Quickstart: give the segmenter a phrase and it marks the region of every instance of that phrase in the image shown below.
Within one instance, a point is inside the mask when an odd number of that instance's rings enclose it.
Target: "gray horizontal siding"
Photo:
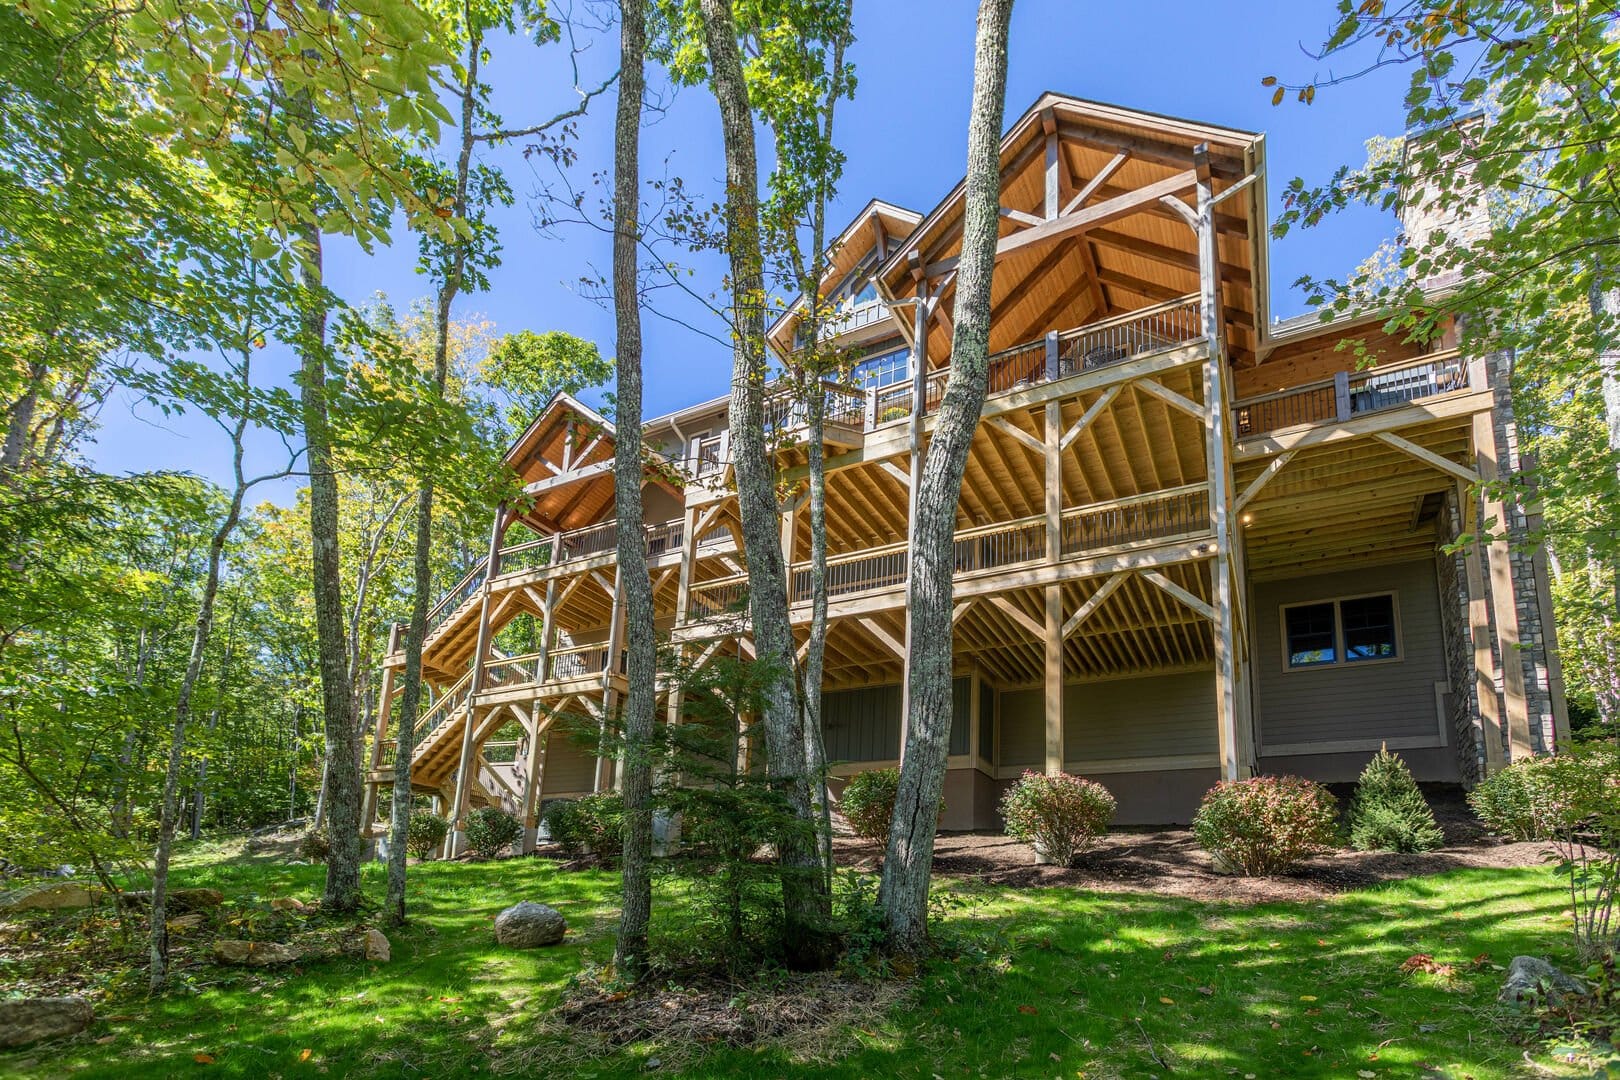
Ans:
[[[596,759],[571,741],[566,732],[554,731],[548,734],[541,786],[542,798],[558,793],[591,791],[594,785]]]
[[[1424,561],[1261,584],[1255,588],[1254,674],[1258,693],[1261,753],[1270,745],[1414,738],[1439,738],[1433,684],[1446,676],[1437,587],[1432,561]],[[1303,670],[1285,670],[1281,626],[1281,606],[1379,592],[1396,593],[1400,658],[1391,662],[1335,665]]]
[[[1064,760],[1078,763],[1216,753],[1217,739],[1212,670],[1068,684],[1064,689]],[[1001,766],[1043,766],[1045,759],[1044,690],[1030,689],[1000,694]]]
[[[1072,684],[1065,687],[1064,760],[1081,762],[1215,753],[1218,747],[1213,670],[1168,674],[1139,678]]]

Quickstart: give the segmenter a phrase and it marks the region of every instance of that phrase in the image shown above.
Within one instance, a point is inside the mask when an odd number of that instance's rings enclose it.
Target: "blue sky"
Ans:
[[[1259,79],[1272,72],[1292,81],[1318,72],[1320,65],[1303,51],[1325,37],[1334,15],[1334,0],[1213,5],[1176,0],[1092,4],[1061,0],[1017,0],[1012,25],[1006,115],[1011,122],[1044,90],[1267,133],[1271,210],[1290,177],[1319,182],[1341,163],[1359,163],[1366,138],[1399,131],[1405,74],[1388,71],[1318,95],[1314,104],[1273,106]],[[839,109],[836,137],[849,157],[832,221],[835,231],[872,196],[921,211],[930,210],[963,174],[976,4],[972,0],[856,0],[858,94]],[[534,227],[534,195],[556,175],[513,147],[491,151],[484,160],[505,169],[518,199],[497,217],[504,250],[488,292],[463,297],[456,313],[489,319],[497,332],[560,329],[594,340],[607,356],[613,353],[612,314],[579,293],[578,279],[608,268],[608,237],[578,226],[542,236]],[[92,459],[108,470],[180,469],[222,481],[227,475],[224,439],[204,422],[163,417],[118,395],[104,408]],[[722,196],[723,162],[716,106],[702,87],[671,93],[655,71],[649,80],[667,106],[643,134],[643,173],[677,175],[709,201]],[[723,393],[731,359],[724,346],[668,317],[645,318],[646,411],[654,415]],[[1340,273],[1364,257],[1394,225],[1369,212],[1356,212],[1271,245],[1273,315],[1286,317],[1304,310],[1302,295],[1290,285],[1299,275]],[[511,39],[498,42],[486,72],[507,125],[525,126],[568,106],[571,80],[565,49]],[[328,281],[352,303],[383,291],[400,308],[426,292],[426,279],[415,273],[416,242],[400,233],[394,246],[367,254],[340,240],[328,245]],[[592,176],[612,165],[613,100],[605,94],[579,124],[574,183],[592,193]],[[581,55],[581,82],[592,86],[616,64],[616,29]],[[654,304],[675,319],[724,335],[700,305],[665,293]],[[718,287],[718,261],[699,262],[693,287],[706,294]],[[254,447],[259,466],[280,466],[278,443],[265,437]],[[269,376],[285,377],[293,362],[282,350],[271,349]],[[263,494],[290,499],[290,483]]]

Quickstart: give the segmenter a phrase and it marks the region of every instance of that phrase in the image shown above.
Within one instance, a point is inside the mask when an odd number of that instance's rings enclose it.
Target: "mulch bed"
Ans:
[[[1523,867],[1545,864],[1548,846],[1542,842],[1506,843],[1487,836],[1455,788],[1438,788],[1425,791],[1448,841],[1440,850],[1417,854],[1341,851],[1312,858],[1291,873],[1278,878],[1248,878],[1219,874],[1185,827],[1116,830],[1078,858],[1073,867],[1037,866],[1031,848],[996,832],[940,834],[935,844],[934,873],[941,878],[971,878],[998,885],[1021,887],[1065,887],[1117,892],[1147,892],[1205,900],[1257,902],[1311,900],[1366,886],[1465,867]],[[835,855],[841,864],[863,870],[877,869],[882,855],[880,846],[849,837],[835,839]]]

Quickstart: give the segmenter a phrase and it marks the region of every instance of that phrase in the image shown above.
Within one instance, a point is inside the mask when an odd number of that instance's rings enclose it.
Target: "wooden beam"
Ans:
[[[904,487],[909,490],[911,479],[909,471],[902,469],[890,461],[886,460],[878,463],[880,468],[898,481]]]
[[[1007,434],[1039,456],[1044,456],[1046,448],[1042,440],[1013,424],[1004,417],[1000,416],[993,416],[985,419],[985,425]]]
[[[1445,458],[1402,437],[1386,431],[1374,433],[1374,438],[1414,458],[1467,483],[1478,483],[1481,477],[1479,472]]]
[[[951,624],[953,629],[960,621],[978,602],[978,598],[971,598],[966,600],[959,602],[953,608],[951,619]]]
[[[1173,167],[1185,167],[1194,163],[1197,149],[1166,140],[1105,129],[1079,120],[1060,119],[1057,128],[1060,135],[1073,141],[1105,149],[1127,152],[1141,159]],[[1241,158],[1227,148],[1221,148],[1216,156],[1211,157],[1211,168],[1224,178],[1237,178],[1243,174]]]
[[[1129,384],[1164,401],[1171,406],[1189,415],[1202,422],[1207,419],[1208,413],[1205,407],[1198,404],[1152,379],[1144,378]]]
[[[1063,433],[1060,442],[1060,450],[1066,450],[1117,397],[1126,384],[1115,384],[1105,389],[1103,393],[1083,414],[1080,418]]]
[[[1207,619],[1215,620],[1215,610],[1207,603],[1171,580],[1163,574],[1155,570],[1144,570],[1139,573],[1143,578],[1149,581]]]
[[[1067,214],[1079,209],[1111,179],[1115,172],[1126,163],[1130,156],[1128,151],[1120,151],[1080,189],[1062,209],[1062,213]]]
[[[1188,190],[1196,183],[1196,175],[1191,169],[1152,184],[1105,201],[1090,208],[1082,208],[1036,227],[1022,231],[1001,239],[997,246],[996,260],[1022,249],[1049,242],[1133,214],[1163,197]],[[958,256],[927,265],[924,274],[930,279],[954,269],[960,260]]]
[[[610,472],[614,466],[614,461],[610,459],[528,484],[524,488],[525,493],[533,495],[542,494],[587,479]]]
[[[1009,207],[1003,206],[999,208],[1000,216],[1019,225],[1028,226],[1036,226],[1042,224],[1045,218]]]
[[[1029,632],[1035,639],[1040,640],[1045,636],[1045,627],[1016,605],[1005,594],[996,594],[987,598],[992,605],[1004,613],[1018,625]]]
[[[1066,640],[1088,619],[1096,612],[1112,593],[1128,581],[1133,574],[1129,571],[1120,571],[1105,580],[1099,588],[1061,625],[1061,637]]]
[[[1184,294],[1180,289],[1150,281],[1117,271],[1104,269],[1098,273],[1103,284],[1122,289],[1151,301],[1160,302],[1176,300]]]
[[[1273,459],[1261,473],[1253,479],[1236,500],[1233,506],[1233,513],[1240,513],[1296,454],[1298,450],[1290,449]]]
[[[892,652],[896,658],[904,661],[906,654],[905,647],[882,627],[873,617],[860,617],[855,621],[881,644]]]

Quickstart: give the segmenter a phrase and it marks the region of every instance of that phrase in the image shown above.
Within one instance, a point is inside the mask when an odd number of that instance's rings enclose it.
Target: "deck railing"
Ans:
[[[779,435],[806,427],[809,422],[809,408],[799,387],[793,385],[790,380],[783,380],[779,388],[769,392],[764,403],[764,428],[768,435]],[[822,380],[823,424],[864,430],[867,401],[865,391],[830,380]]]
[[[467,702],[471,687],[472,672],[470,670],[434,701],[418,720],[416,727],[416,741],[419,748]]]
[[[1201,484],[1183,487],[1093,507],[1083,507],[1064,512],[1062,523],[1062,552],[1065,557],[1078,556],[1094,550],[1205,532],[1211,524],[1207,488]]]
[[[1060,374],[1068,375],[1124,361],[1137,356],[1193,341],[1202,336],[1201,302],[1196,295],[1170,301],[1123,316],[1060,334]]]
[[[1062,558],[1076,558],[1095,552],[1146,542],[1201,534],[1211,529],[1206,487],[1191,485],[1064,511],[1061,520]],[[1042,515],[958,531],[954,541],[954,569],[956,574],[970,574],[1042,561],[1047,558],[1047,521]],[[901,543],[828,557],[826,578],[831,599],[896,586],[906,581],[909,558],[908,545]],[[694,585],[691,598],[692,616],[702,618],[742,611],[747,598],[748,576],[739,574]],[[811,580],[809,564],[801,562],[792,566],[793,603],[811,599]]]
[[[1339,372],[1334,376],[1277,392],[1246,398],[1233,403],[1236,433],[1240,437],[1262,434],[1297,425],[1347,420],[1355,416],[1393,408],[1470,386],[1466,360],[1456,351],[1355,372]]]
[[[426,624],[426,632],[429,636],[440,626],[468,599],[477,592],[482,585],[487,562],[487,556],[475,563],[460,581],[447,592],[429,611]]]

